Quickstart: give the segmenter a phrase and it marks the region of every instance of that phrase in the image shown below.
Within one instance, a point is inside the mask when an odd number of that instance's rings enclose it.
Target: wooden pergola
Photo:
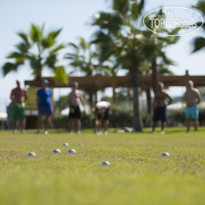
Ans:
[[[54,81],[54,78],[50,77],[46,77],[42,79],[47,79],[49,82],[49,86],[55,88],[62,88],[71,87],[73,82],[78,82],[79,84],[80,89],[91,89],[95,92],[95,96],[97,94],[97,90],[110,87],[115,88],[122,87],[131,88],[132,86],[131,80],[129,75],[125,76],[118,76],[114,77],[108,76],[94,76],[74,77],[75,76],[69,77],[69,82],[68,84],[58,83]],[[188,72],[189,71],[186,71],[185,75],[180,76],[172,75],[159,75],[159,81],[163,82],[165,86],[165,87],[176,86],[185,86],[188,80],[192,80],[194,82],[195,86],[205,86],[205,76],[190,76]],[[140,78],[140,84],[142,89],[149,88],[147,87],[152,87],[152,77],[149,75],[142,75]],[[31,81],[25,81],[25,85],[28,85],[32,87],[40,87],[41,85],[41,81],[35,80]]]
[[[100,89],[110,87],[124,87],[131,88],[132,86],[131,82],[130,77],[129,75],[125,76],[118,76],[114,77],[108,76],[93,76],[73,77],[75,76],[69,77],[69,82],[68,84],[58,83],[54,81],[54,78],[50,77],[45,77],[42,79],[47,79],[49,82],[49,86],[56,88],[62,88],[71,87],[73,82],[78,82],[80,86],[81,89]],[[165,86],[165,87],[176,86],[185,86],[188,80],[192,80],[197,87],[200,86],[205,86],[205,76],[190,76],[186,70],[186,74],[181,76],[171,75],[159,75],[159,81],[163,82]],[[150,87],[152,86],[152,80],[150,75],[141,75],[140,80],[141,88]],[[24,85],[28,85],[32,87],[37,87],[41,86],[41,81],[35,80],[30,81],[26,80]]]

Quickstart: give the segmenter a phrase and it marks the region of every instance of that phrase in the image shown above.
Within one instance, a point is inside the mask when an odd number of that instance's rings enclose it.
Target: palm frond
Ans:
[[[41,38],[42,35],[41,30],[39,27],[33,24],[31,24],[30,33],[30,37],[33,42],[39,42]]]
[[[64,66],[57,66],[59,67],[55,67],[54,74],[55,74],[54,81],[60,83],[68,84],[68,75],[66,73]]]
[[[205,48],[205,38],[201,37],[197,37],[196,39],[195,37],[193,44],[194,48],[192,52],[192,53],[196,52]]]
[[[59,35],[62,30],[62,29],[62,28],[55,31],[53,31],[48,34],[48,38],[56,39],[58,35]]]
[[[119,12],[124,16],[128,13],[129,9],[129,0],[113,0],[113,6],[112,4],[113,9]]]
[[[65,45],[63,44],[61,44],[55,47],[55,48],[50,51],[50,53],[55,53],[59,51],[60,50],[64,49],[65,47]]]
[[[21,38],[25,43],[29,48],[30,46],[30,44],[29,39],[27,35],[28,34],[22,33],[24,32],[20,32],[16,34],[20,37],[21,37]]]
[[[17,66],[18,68],[17,64],[12,63],[8,62],[4,64],[2,68],[3,75],[5,76],[12,71],[17,71]]]

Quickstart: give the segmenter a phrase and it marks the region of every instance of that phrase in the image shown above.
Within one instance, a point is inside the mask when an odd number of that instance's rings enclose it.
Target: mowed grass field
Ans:
[[[159,131],[152,135],[146,133],[150,130],[146,130],[142,133],[117,133],[113,130],[107,135],[96,136],[90,130],[82,131],[81,135],[70,135],[64,131],[52,131],[47,135],[42,134],[36,135],[34,130],[30,130],[25,134],[13,134],[9,131],[5,131],[0,132],[0,205],[34,205],[41,204],[46,205],[67,204],[98,205],[104,204],[131,205],[162,205],[205,205],[205,128],[200,128],[197,134],[192,133],[188,134],[185,133],[185,128],[167,128],[165,135],[161,135]],[[27,152],[35,152],[37,156],[32,158],[27,157]],[[52,149],[59,148],[62,154],[52,154]],[[107,160],[111,165],[106,167],[101,166],[101,162]],[[76,150],[77,154],[68,154],[67,150],[72,148]],[[170,157],[161,157],[161,152],[166,152],[170,153]],[[69,147],[61,146],[65,142],[69,143]]]

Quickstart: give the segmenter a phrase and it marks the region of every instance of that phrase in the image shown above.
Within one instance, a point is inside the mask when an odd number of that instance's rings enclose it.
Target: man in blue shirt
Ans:
[[[48,134],[48,128],[50,125],[51,121],[51,117],[53,114],[53,104],[52,95],[52,91],[49,87],[48,89],[48,80],[43,80],[42,83],[42,87],[38,89],[37,94],[37,100],[38,114],[37,129],[37,133],[40,133],[40,129],[42,122],[42,118],[45,114],[46,118],[45,130],[44,133],[47,134]]]

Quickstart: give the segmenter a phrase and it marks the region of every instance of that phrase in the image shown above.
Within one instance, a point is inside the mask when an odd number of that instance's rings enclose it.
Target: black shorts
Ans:
[[[108,120],[109,118],[109,108],[102,110],[101,110],[97,108],[96,107],[97,119],[99,120],[103,119],[104,120]]]
[[[70,108],[74,110],[74,112],[71,112],[71,109],[68,116],[68,118],[73,119],[80,119],[81,117],[81,112],[79,106],[73,106]]]
[[[162,107],[156,107],[154,110],[153,121],[156,122],[160,121],[165,122],[166,122],[167,119],[166,114],[166,106]]]

